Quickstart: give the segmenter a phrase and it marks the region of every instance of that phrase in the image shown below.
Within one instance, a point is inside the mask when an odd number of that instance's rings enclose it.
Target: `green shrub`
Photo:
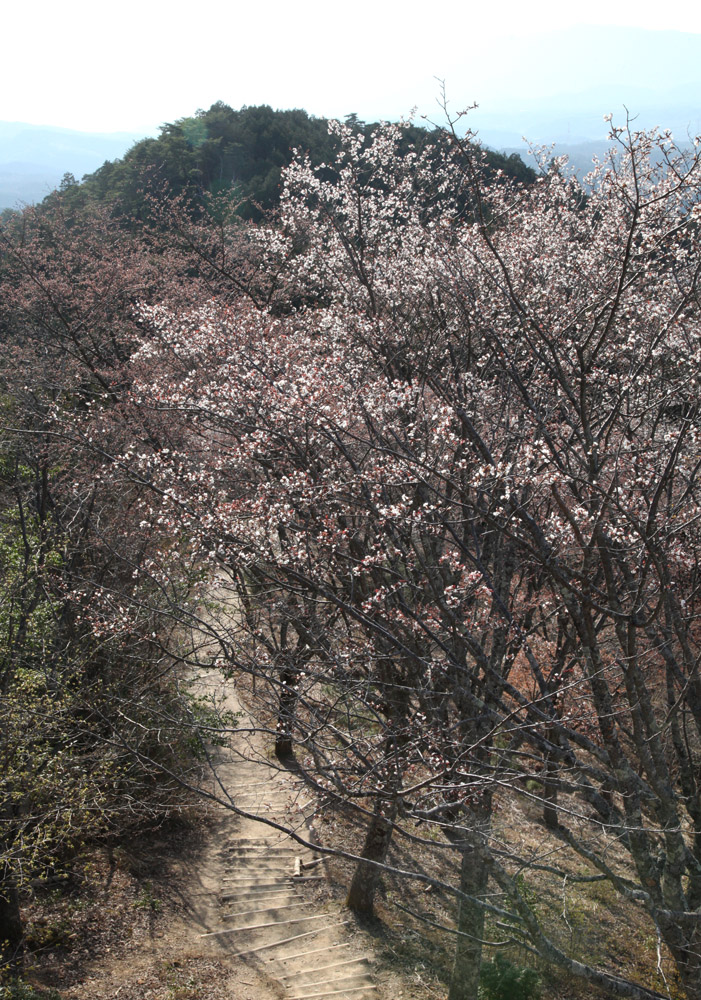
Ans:
[[[55,989],[45,990],[40,990],[21,980],[17,980],[9,984],[0,987],[0,1000],[61,1000],[60,994]]]
[[[151,882],[145,882],[139,895],[132,905],[138,909],[149,911],[153,913],[159,913],[162,909],[161,901],[154,895]]]
[[[481,972],[481,994],[485,1000],[537,1000],[540,994],[538,973],[533,969],[514,965],[502,956],[498,954],[494,960],[484,963]]]

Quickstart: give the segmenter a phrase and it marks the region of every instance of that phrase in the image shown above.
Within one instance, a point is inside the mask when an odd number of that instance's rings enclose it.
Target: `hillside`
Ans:
[[[119,133],[113,137],[27,127],[14,130],[9,124],[5,126],[5,144],[13,157],[0,166],[0,209],[15,206],[18,200],[42,200],[67,172],[79,180],[80,198],[118,204],[122,213],[139,217],[143,214],[145,187],[165,184],[172,195],[184,193],[198,202],[224,191],[236,191],[244,202],[240,214],[253,219],[274,207],[279,197],[281,172],[291,161],[294,148],[306,151],[314,164],[333,160],[337,145],[328,130],[328,119],[313,117],[303,110],[273,110],[270,106],[244,107],[237,111],[219,101],[206,110],[161,126],[158,137],[139,138]],[[524,165],[520,157],[489,153],[490,166],[520,180],[533,179],[533,171]],[[405,150],[413,143],[419,148],[434,140],[429,130],[413,126],[405,131]],[[367,124],[349,116],[355,127],[369,137],[378,124]]]
[[[94,171],[106,161],[116,159],[124,155],[131,145],[144,137],[140,134],[128,132],[92,133],[54,127],[34,125],[22,122],[0,122],[0,211],[7,208],[16,208],[18,204],[39,202],[59,184],[64,175],[71,174],[78,179]]]
[[[701,1000],[701,691],[697,674],[701,591],[701,473],[699,443],[701,153],[674,147],[667,136],[614,131],[621,152],[601,162],[588,189],[556,165],[530,184],[510,181],[521,162],[492,156],[454,133],[365,124],[354,117],[331,128],[303,113],[216,105],[134,146],[125,158],[9,217],[0,230],[0,321],[6,346],[0,359],[0,725],[3,733],[0,809],[0,982],[32,975],[102,894],[91,874],[99,857],[108,895],[126,844],[150,844],[205,802],[267,826],[305,849],[296,876],[325,856],[336,895],[319,914],[283,888],[280,922],[261,916],[230,930],[264,936],[273,924],[293,929],[334,916],[379,929],[402,971],[435,965],[436,995],[453,1000],[514,1000],[513,981],[554,1000],[558,982],[576,981],[582,996]],[[233,832],[217,888],[236,878],[278,892],[287,870],[254,871],[245,859],[274,845],[249,827]],[[159,911],[159,886],[122,875],[123,910]],[[295,780],[288,786],[257,791],[259,765]],[[278,175],[293,143],[308,151]],[[202,691],[191,680],[206,673],[217,689]],[[249,906],[227,886],[221,902]],[[286,811],[288,790],[306,818]],[[213,923],[203,940],[230,934]],[[218,764],[228,746],[236,770]],[[2,1000],[38,1000],[15,990]]]

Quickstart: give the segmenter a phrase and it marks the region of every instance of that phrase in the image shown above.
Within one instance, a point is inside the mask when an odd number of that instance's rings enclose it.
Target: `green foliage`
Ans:
[[[56,989],[41,990],[21,980],[16,981],[0,987],[0,1000],[61,1000],[61,995]]]
[[[164,185],[171,195],[186,194],[200,207],[207,208],[208,196],[236,188],[246,201],[240,213],[246,218],[257,218],[277,202],[282,168],[290,163],[294,147],[308,150],[316,163],[329,158],[334,149],[324,120],[315,118],[300,110],[276,111],[267,106],[245,107],[237,111],[218,101],[209,110],[163,125],[159,139],[146,139],[133,146],[121,161],[109,162],[85,179],[82,188],[91,198],[119,202],[125,215],[141,219],[146,209],[144,190],[150,184]]]
[[[52,920],[38,921],[27,927],[25,933],[25,943],[30,950],[37,951],[59,947],[68,950],[71,944],[69,937],[72,931],[71,924],[65,916],[61,916]]]
[[[0,843],[6,865],[15,870],[14,881],[40,873],[44,867],[53,865],[59,845],[73,844],[99,825],[104,796],[94,790],[115,780],[115,761],[104,756],[90,762],[95,786],[86,781],[86,725],[78,723],[83,705],[73,671],[66,675],[65,650],[60,651],[59,630],[60,608],[47,583],[47,575],[61,571],[62,557],[55,549],[47,549],[37,518],[25,516],[20,527],[14,508],[8,508],[0,528],[0,656],[3,682],[0,694],[0,726],[4,734],[0,754],[0,800],[3,805],[0,827]]]
[[[152,884],[148,881],[144,883],[137,899],[133,904],[134,908],[147,911],[153,913],[160,913],[162,909],[162,902],[154,895]]]
[[[143,192],[151,184],[163,185],[170,195],[186,194],[196,206],[209,213],[210,196],[236,190],[242,202],[237,212],[245,218],[256,220],[276,206],[279,198],[282,168],[290,164],[295,149],[308,153],[313,164],[334,162],[338,141],[328,133],[328,120],[311,116],[303,110],[274,110],[266,105],[246,107],[236,110],[218,101],[210,109],[165,125],[157,139],[146,139],[134,145],[120,161],[108,162],[70,191],[72,197],[88,196],[101,201],[119,202],[124,215],[144,219],[148,206]],[[500,170],[505,176],[527,183],[534,180],[535,174],[515,153],[509,157],[496,153],[488,153],[488,165],[493,176]],[[405,155],[412,146],[418,149],[438,141],[438,134],[416,126],[405,129],[401,150]],[[378,125],[362,123],[356,116],[349,116],[349,124],[369,138]]]
[[[208,697],[187,692],[187,701],[190,717],[189,734],[186,738],[186,743],[192,754],[198,761],[206,759],[205,745],[222,747],[228,745],[229,732],[237,728],[237,717],[244,717],[245,713],[236,713],[229,711],[223,711]]]
[[[89,570],[93,551],[72,552],[70,540],[51,519],[31,509],[36,473],[16,450],[18,444],[6,434],[0,448],[0,732],[0,856],[5,884],[21,890],[49,875],[60,873],[78,848],[88,840],[162,818],[177,801],[173,786],[160,778],[160,764],[173,774],[194,765],[200,712],[192,713],[187,696],[181,697],[161,663],[157,644],[140,634],[141,624],[125,620],[127,631],[96,633],[96,621],[66,593],[71,569],[82,564]],[[35,937],[41,946],[53,946],[61,938],[61,927],[35,929]]]
[[[539,894],[528,882],[521,872],[515,879],[519,894],[535,913],[541,900],[541,898]]]
[[[511,963],[501,955],[497,955],[494,959],[483,964],[481,971],[481,977],[480,990],[483,1000],[537,1000],[540,994],[538,973],[532,968],[520,967]]]

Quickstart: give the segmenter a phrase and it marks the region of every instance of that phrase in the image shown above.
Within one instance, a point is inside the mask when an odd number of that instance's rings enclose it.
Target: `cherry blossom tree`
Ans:
[[[618,996],[655,997],[652,989],[572,958],[543,924],[517,875],[530,865],[560,881],[600,880],[645,912],[660,943],[660,975],[673,970],[690,1000],[700,997],[700,871],[698,612],[699,437],[698,157],[675,149],[670,137],[614,128],[611,154],[581,186],[557,161],[528,189],[485,175],[480,149],[454,132],[445,158],[397,155],[398,127],[380,128],[372,141],[335,125],[343,149],[336,163],[316,171],[301,157],[287,171],[279,225],[247,234],[283,292],[275,301],[246,294],[188,309],[142,304],[136,315],[142,331],[121,401],[126,431],[106,476],[138,486],[139,520],[146,532],[161,532],[228,575],[234,597],[227,624],[204,624],[230,668],[256,676],[258,695],[268,702],[277,746],[324,796],[343,802],[367,823],[348,902],[371,913],[378,872],[387,865],[392,836],[416,843],[431,826],[458,855],[459,936],[450,1000],[476,998],[487,912],[501,934],[490,945],[519,941],[546,959]],[[546,843],[560,845],[562,862],[522,856],[516,831],[493,830],[493,807],[507,797],[538,803]],[[115,416],[111,405],[73,425],[84,440]],[[166,544],[152,558],[150,573],[168,572]]]

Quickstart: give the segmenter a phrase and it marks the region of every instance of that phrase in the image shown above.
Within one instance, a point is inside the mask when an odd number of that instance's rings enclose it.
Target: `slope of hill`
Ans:
[[[143,135],[127,132],[103,133],[89,133],[49,126],[40,126],[19,122],[4,122],[0,123],[0,209],[17,207],[18,203],[39,201],[58,185],[65,174],[69,173],[78,178],[94,171],[106,161],[121,157]]]
[[[239,214],[255,220],[277,205],[280,192],[282,169],[291,162],[296,149],[307,152],[314,164],[333,161],[337,140],[329,131],[328,119],[314,117],[302,109],[276,110],[266,105],[248,106],[235,110],[222,102],[217,102],[207,110],[163,125],[157,138],[145,138],[133,144],[120,159],[107,160],[91,173],[85,175],[81,184],[70,183],[72,198],[118,204],[121,214],[141,219],[148,210],[144,192],[151,186],[164,186],[171,196],[183,194],[194,204],[202,205],[215,195],[234,190],[241,199]],[[528,183],[536,175],[516,156],[510,157],[489,152],[487,168]],[[414,145],[419,149],[436,142],[438,136],[425,128],[410,125],[403,134],[402,147],[405,151]],[[369,138],[378,125],[364,123],[351,114],[346,121]]]

